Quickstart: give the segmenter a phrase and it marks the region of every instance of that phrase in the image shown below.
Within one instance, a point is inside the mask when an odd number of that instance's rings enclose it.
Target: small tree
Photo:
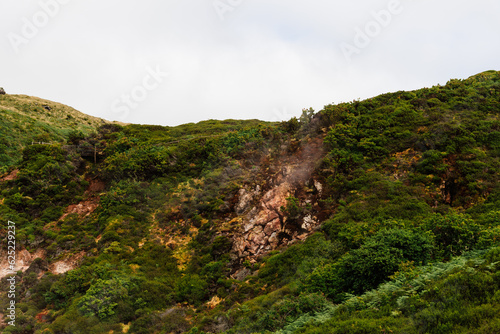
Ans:
[[[300,205],[299,200],[299,199],[292,196],[286,198],[287,202],[286,206],[281,206],[280,209],[289,219],[298,219],[300,215],[301,215],[303,210]]]
[[[464,252],[472,249],[476,245],[479,240],[481,227],[466,215],[453,213],[454,214],[444,215],[437,214],[426,220],[423,226],[424,229],[429,230],[435,235],[435,244],[437,248],[437,254],[439,259],[448,259],[453,256],[459,256]]]
[[[208,286],[207,282],[202,279],[199,275],[193,274],[188,274],[180,279],[177,283],[176,290],[176,294],[179,302],[187,301],[191,304],[198,305],[208,297],[208,292],[207,288]]]
[[[68,143],[72,145],[78,145],[84,138],[85,140],[85,135],[80,131],[74,130],[70,132],[68,136]]]
[[[94,315],[102,319],[115,314],[115,310],[121,300],[128,298],[128,288],[131,282],[116,278],[109,280],[104,280],[100,279],[89,288],[78,304],[81,314],[89,316]]]
[[[300,117],[300,122],[302,126],[308,125],[311,121],[313,116],[314,116],[314,112],[313,108],[308,108],[310,109],[304,109],[302,110],[302,114]]]

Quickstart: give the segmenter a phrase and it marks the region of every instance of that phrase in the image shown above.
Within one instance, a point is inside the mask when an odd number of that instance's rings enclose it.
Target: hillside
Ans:
[[[70,107],[57,103],[35,97],[23,95],[0,95],[0,164],[4,169],[0,169],[0,174],[5,173],[5,166],[10,166],[18,162],[19,153],[25,146],[33,141],[40,142],[48,142],[52,141],[59,142],[65,141],[68,137],[69,133],[73,131],[80,132],[87,135],[94,131],[99,126],[110,122],[84,114]]]
[[[3,124],[19,129],[7,137],[11,148],[14,141],[25,143],[16,150],[3,150],[4,177],[0,177],[0,216],[4,222],[0,234],[8,239],[8,220],[16,223],[16,327],[4,325],[3,333],[449,333],[491,333],[500,332],[500,242],[500,72],[488,71],[463,80],[450,80],[446,85],[380,95],[366,100],[325,106],[320,112],[305,108],[301,117],[277,123],[248,120],[207,121],[174,127],[108,124],[64,108],[28,97],[0,96]],[[0,310],[8,310],[8,256],[6,248],[2,249]],[[44,135],[57,144],[31,146],[34,136]],[[81,147],[94,147],[94,157],[82,153]],[[38,115],[43,110],[55,112],[46,117]]]

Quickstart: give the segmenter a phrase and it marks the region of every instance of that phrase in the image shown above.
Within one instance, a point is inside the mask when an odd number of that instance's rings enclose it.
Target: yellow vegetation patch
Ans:
[[[241,217],[237,217],[227,222],[223,222],[219,229],[219,231],[224,232],[228,232],[232,230],[236,227],[240,226],[243,221],[243,218]]]
[[[419,127],[416,131],[418,132],[416,133],[423,133],[428,131],[428,128],[424,126],[423,127]]]
[[[130,323],[126,324],[122,324],[122,332],[124,333],[128,333],[130,329],[131,325]]]
[[[222,299],[217,296],[214,296],[211,300],[206,303],[206,306],[211,309],[215,308],[218,305],[222,302]]]
[[[186,269],[189,262],[192,256],[192,252],[189,250],[188,246],[192,239],[192,237],[190,236],[183,237],[179,236],[175,236],[173,241],[169,242],[175,246],[175,250],[173,251],[173,255],[178,261],[178,267],[181,271]]]
[[[421,154],[411,148],[407,149],[407,150],[393,154],[392,156],[394,159],[392,166],[394,168],[393,177],[398,180],[401,178],[406,176],[411,168],[411,166],[415,165],[421,158]]]
[[[189,235],[185,235],[178,233],[173,233],[167,229],[163,228],[160,228],[155,214],[153,217],[153,224],[150,229],[149,238],[159,240],[161,244],[174,249],[172,255],[178,260],[178,268],[181,270],[185,270],[192,256],[192,252],[190,251],[188,246],[192,239],[197,235],[199,230],[195,226],[190,226]],[[141,247],[148,240],[144,239],[139,245]],[[208,223],[208,220],[202,220],[202,224]],[[182,221],[177,222],[182,225],[187,222]]]
[[[392,156],[396,158],[396,162],[399,166],[403,165],[404,166],[408,166],[417,162],[421,159],[421,154],[411,148],[407,149],[407,150],[393,154],[394,155]]]

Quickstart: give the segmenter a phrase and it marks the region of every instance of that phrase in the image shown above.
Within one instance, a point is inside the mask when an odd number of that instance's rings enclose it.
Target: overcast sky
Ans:
[[[312,107],[317,111],[327,104],[368,98],[385,92],[416,89],[445,83],[451,78],[463,79],[486,70],[500,70],[500,0],[358,0],[352,1],[300,0],[0,0],[0,84],[8,93],[33,95],[69,105],[85,113],[110,120],[146,124],[175,125],[209,119],[245,119],[284,120],[300,115],[302,109]]]

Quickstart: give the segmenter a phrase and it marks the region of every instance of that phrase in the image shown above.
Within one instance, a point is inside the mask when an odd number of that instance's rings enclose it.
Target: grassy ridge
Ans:
[[[1,167],[0,174],[4,173],[6,168],[13,165],[19,161],[20,153],[25,146],[32,141],[49,142],[53,141],[58,142],[64,142],[67,138],[69,133],[73,131],[80,131],[84,134],[89,134],[95,131],[102,124],[110,123],[102,119],[83,114],[68,106],[35,97],[23,95],[0,95],[0,163]]]

